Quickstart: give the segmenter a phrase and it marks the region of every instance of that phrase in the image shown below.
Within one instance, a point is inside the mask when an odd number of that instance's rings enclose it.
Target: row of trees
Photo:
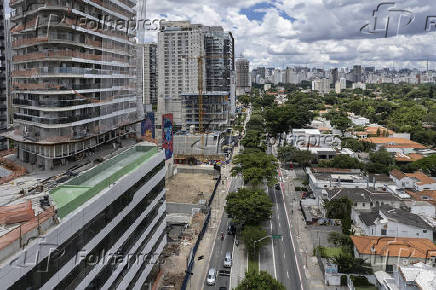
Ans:
[[[262,190],[265,180],[269,185],[273,185],[277,179],[277,160],[271,155],[266,154],[267,147],[265,129],[265,120],[261,109],[265,103],[269,102],[272,100],[262,98],[257,94],[253,94],[253,96],[240,98],[241,102],[247,105],[250,103],[256,103],[249,121],[247,122],[244,136],[240,143],[243,147],[243,151],[234,158],[232,172],[233,176],[241,175],[244,181],[245,188],[241,188],[236,192],[229,193],[227,197],[227,201],[225,209],[228,215],[241,231],[241,236],[243,241],[249,252],[250,259],[255,259],[259,248],[263,246],[266,241],[267,232],[261,226],[262,223],[270,219],[272,212],[272,203],[270,197]],[[242,290],[249,289],[261,289],[282,290],[286,289],[283,285],[266,272],[260,272],[249,269],[244,278],[236,289]]]

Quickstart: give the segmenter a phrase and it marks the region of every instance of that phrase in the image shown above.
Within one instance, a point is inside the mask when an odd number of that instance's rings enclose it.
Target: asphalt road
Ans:
[[[284,187],[282,181],[280,184],[280,191],[270,187],[266,188],[273,204],[271,221],[265,227],[269,235],[281,235],[281,239],[272,239],[261,249],[259,257],[259,264],[260,270],[264,270],[268,272],[285,286],[286,289],[304,290],[301,281],[302,269],[299,269],[297,262],[298,259],[295,250],[294,240],[297,239],[292,234],[288,218],[292,212],[286,211],[283,193]],[[268,146],[267,151],[268,155],[274,153],[272,146]]]
[[[226,252],[233,252],[234,236],[227,234],[227,225],[230,220],[225,212],[224,212],[222,216],[218,231],[216,232],[218,233],[215,239],[212,255],[209,264],[209,269],[214,267],[217,271],[216,283],[213,287],[206,284],[206,281],[204,281],[204,289],[218,289],[221,287],[226,287],[226,289],[230,289],[230,276],[223,276],[218,274],[218,271],[223,270],[232,270],[229,268],[224,268],[223,265],[224,259]],[[243,186],[243,181],[241,176],[237,176],[232,179],[229,189],[229,192],[235,192],[239,188]],[[221,232],[225,233],[224,234],[224,240],[221,240]]]

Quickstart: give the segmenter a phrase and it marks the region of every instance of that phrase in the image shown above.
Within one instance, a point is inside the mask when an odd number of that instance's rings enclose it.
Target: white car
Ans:
[[[224,264],[223,266],[227,268],[230,268],[232,265],[232,257],[230,252],[227,252],[224,259]]]
[[[216,270],[214,268],[210,268],[208,272],[207,279],[207,285],[211,285],[209,286],[215,285],[216,281]]]

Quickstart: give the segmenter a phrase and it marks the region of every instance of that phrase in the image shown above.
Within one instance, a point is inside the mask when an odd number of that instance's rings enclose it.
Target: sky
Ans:
[[[436,0],[405,0],[385,2],[369,0],[274,0],[270,1],[242,0],[148,0],[146,4],[146,19],[185,20],[206,25],[218,25],[234,34],[236,55],[241,55],[250,60],[252,67],[260,66],[279,67],[294,66],[325,67],[350,67],[356,63],[368,66],[401,68],[405,67],[425,69],[428,58],[431,69],[436,69]],[[146,40],[157,40],[157,32],[146,32]]]

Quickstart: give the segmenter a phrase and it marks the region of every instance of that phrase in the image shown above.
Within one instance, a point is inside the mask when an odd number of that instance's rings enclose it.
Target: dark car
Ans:
[[[236,233],[236,229],[235,225],[231,222],[229,222],[227,228],[227,234],[232,235],[234,235]]]
[[[276,190],[280,190],[281,189],[280,184],[276,184],[275,187]]]

